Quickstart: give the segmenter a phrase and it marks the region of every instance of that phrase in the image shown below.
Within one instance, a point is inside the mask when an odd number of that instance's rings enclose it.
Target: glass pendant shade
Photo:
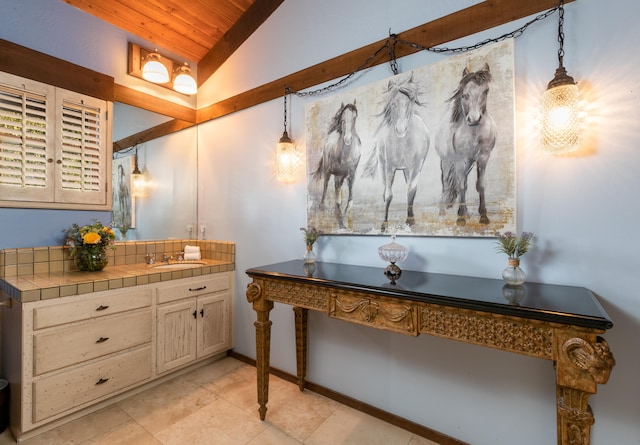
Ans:
[[[137,173],[133,172],[131,176],[131,192],[132,196],[137,197],[145,197],[146,193],[146,180],[143,174],[139,172]]]
[[[160,60],[160,55],[156,53],[150,53],[147,57],[144,63],[142,71],[142,77],[146,80],[155,83],[166,83],[170,81],[169,73],[166,67]]]
[[[197,93],[197,85],[195,79],[192,77],[190,68],[186,65],[180,67],[177,71],[177,75],[174,80],[173,85],[173,89],[183,94],[188,94],[188,95]]]
[[[297,163],[297,156],[295,146],[285,130],[282,137],[279,141],[276,147],[276,176],[278,181],[285,182],[291,182],[295,181],[295,174]]]
[[[147,184],[145,176],[141,172],[138,167],[138,159],[137,150],[136,148],[135,162],[135,166],[130,178],[131,188],[131,195],[134,197],[146,197],[146,192]]]
[[[543,95],[542,103],[543,107],[543,118],[542,133],[543,145],[546,150],[552,153],[561,154],[573,152],[579,148],[580,140],[579,97],[579,93],[577,85],[573,82],[561,83],[558,85],[552,85],[553,80]]]

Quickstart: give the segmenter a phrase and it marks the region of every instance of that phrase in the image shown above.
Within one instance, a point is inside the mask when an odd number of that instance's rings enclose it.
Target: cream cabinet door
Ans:
[[[161,305],[157,307],[157,372],[162,373],[189,363],[196,360],[196,326],[198,313],[195,297],[178,302]]]
[[[198,297],[198,304],[197,343],[197,354],[198,358],[225,350],[230,346],[230,293],[219,293],[213,295]]]

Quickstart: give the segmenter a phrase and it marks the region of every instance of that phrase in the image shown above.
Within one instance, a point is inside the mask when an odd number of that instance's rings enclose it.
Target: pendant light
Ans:
[[[298,159],[295,146],[287,131],[287,96],[289,92],[289,87],[286,87],[284,97],[284,129],[283,134],[276,147],[276,177],[279,182],[294,182]]]
[[[545,150],[555,154],[563,154],[577,151],[580,145],[579,93],[577,85],[573,77],[569,76],[563,64],[564,50],[564,34],[563,30],[564,18],[564,1],[560,0],[558,8],[559,15],[558,38],[559,45],[558,56],[559,64],[554,77],[549,83],[542,99],[543,114],[542,131],[542,141]]]
[[[136,146],[136,151],[134,159],[134,169],[131,175],[131,195],[134,197],[146,197],[146,180],[144,176],[139,169],[138,164],[138,151]]]

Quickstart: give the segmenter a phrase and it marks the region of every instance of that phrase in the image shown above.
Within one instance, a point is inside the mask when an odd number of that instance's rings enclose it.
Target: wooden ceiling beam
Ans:
[[[97,98],[113,102],[114,92],[114,78],[89,69],[48,55],[8,41],[0,39],[0,71],[5,72]]]
[[[183,121],[178,119],[173,119],[173,120],[163,123],[151,128],[142,131],[117,141],[113,142],[113,151],[114,153],[139,144],[153,140],[196,125],[192,122]]]
[[[487,0],[485,1],[398,34],[401,39],[428,47],[436,46],[535,14],[558,6],[558,0],[529,0],[525,2],[516,2],[512,0]],[[353,72],[370,56],[385,43],[386,39],[368,45],[284,77],[203,108],[197,111],[197,123],[205,122],[282,96],[286,87],[290,87],[294,91],[300,91],[341,77]],[[396,57],[401,57],[420,51],[415,48],[403,45],[396,45]],[[383,51],[380,56],[371,62],[371,66],[388,62],[388,56]],[[566,4],[576,0],[566,0]]]
[[[180,105],[170,101],[165,100],[149,94],[144,93],[122,85],[115,84],[113,97],[115,102],[119,102],[163,115],[192,123],[196,123],[196,111],[195,109]]]

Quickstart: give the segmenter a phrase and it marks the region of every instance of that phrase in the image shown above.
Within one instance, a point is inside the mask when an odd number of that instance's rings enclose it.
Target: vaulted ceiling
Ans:
[[[269,16],[284,0],[96,0],[61,0],[66,3],[107,22],[133,35],[137,36],[198,65],[198,83],[202,84]]]

